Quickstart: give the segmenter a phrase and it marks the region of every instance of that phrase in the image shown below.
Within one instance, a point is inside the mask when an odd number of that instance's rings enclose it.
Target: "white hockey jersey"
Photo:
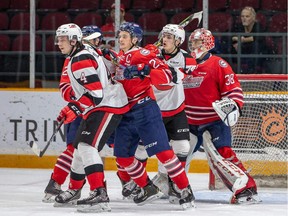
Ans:
[[[164,60],[169,67],[174,68],[173,81],[168,85],[161,85],[153,86],[154,93],[158,104],[162,113],[162,117],[169,117],[174,115],[184,110],[185,106],[184,102],[185,98],[183,85],[182,80],[186,72],[192,68],[195,69],[196,62],[188,53],[180,49],[176,54],[170,55],[163,55]]]
[[[76,101],[77,99],[85,109],[85,113],[93,109],[105,111],[120,114],[127,112],[129,109],[127,96],[121,83],[112,80],[110,75],[104,63],[102,57],[92,48],[87,46],[72,57],[68,65],[67,71],[72,88],[75,94]]]

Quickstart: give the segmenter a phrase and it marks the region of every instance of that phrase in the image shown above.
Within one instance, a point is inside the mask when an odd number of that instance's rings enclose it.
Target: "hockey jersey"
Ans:
[[[129,100],[130,107],[134,106],[138,101],[148,96],[153,99],[156,99],[151,85],[157,85],[170,84],[172,77],[171,72],[166,64],[161,61],[161,60],[157,58],[155,54],[146,49],[134,47],[125,53],[122,51],[120,51],[118,56],[119,58],[119,63],[122,67],[120,66],[117,70],[115,75],[115,79],[122,83],[128,97],[128,102]],[[124,79],[123,74],[125,67],[133,65],[142,64],[142,63],[150,66],[151,70],[150,75],[144,78],[143,80],[139,78],[128,79]]]
[[[241,109],[243,105],[243,93],[239,82],[236,75],[230,66],[226,61],[219,57],[210,55],[208,59],[198,64],[196,69],[192,73],[192,74],[186,77],[183,81],[185,97],[185,109],[188,119],[188,123],[195,125],[200,125],[212,122],[220,119],[216,112],[214,110],[211,103],[222,98],[227,97],[233,99],[238,105]]]
[[[63,69],[68,76],[68,78],[62,74],[60,87],[63,96],[69,100],[68,95],[74,95],[71,100],[77,100],[85,109],[83,118],[91,110],[95,111],[99,110],[119,114],[126,113],[129,109],[127,96],[121,83],[111,80],[101,57],[93,48],[86,47],[78,52],[73,56],[69,58],[65,62]],[[66,79],[66,85],[64,82]],[[71,89],[69,86],[70,82]]]
[[[185,51],[179,49],[179,51],[171,55],[163,54],[164,60],[166,64],[170,67],[174,69],[173,72],[173,82],[167,85],[154,85],[153,88],[157,102],[160,108],[163,117],[171,117],[184,110],[185,106],[184,102],[185,100],[184,89],[182,83],[182,79],[184,78],[184,74],[194,70],[196,66],[196,62],[194,58],[193,58]]]

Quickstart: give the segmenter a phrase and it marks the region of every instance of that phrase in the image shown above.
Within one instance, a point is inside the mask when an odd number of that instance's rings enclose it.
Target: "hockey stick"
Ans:
[[[191,22],[196,19],[198,19],[198,22],[197,27],[198,27],[202,19],[202,17],[203,11],[199,11],[199,12],[194,13],[190,15],[178,24],[179,25],[183,27],[183,28],[185,27]],[[158,47],[159,45],[160,47],[161,41],[162,38],[159,38],[157,42],[154,43],[154,45]]]
[[[219,153],[214,146],[214,145],[211,140],[211,136],[209,132],[205,131],[203,135],[203,140],[204,138],[203,144],[204,148],[210,168],[213,172],[215,176],[216,174],[230,190],[234,192],[245,187],[248,181],[248,177],[244,172],[243,170],[242,170],[231,162],[227,160],[224,159]]]
[[[51,137],[45,146],[43,150],[40,149],[40,148],[35,141],[30,141],[29,145],[34,153],[39,157],[42,157],[50,145],[52,141],[60,129],[64,122],[64,118],[63,118],[53,133]]]

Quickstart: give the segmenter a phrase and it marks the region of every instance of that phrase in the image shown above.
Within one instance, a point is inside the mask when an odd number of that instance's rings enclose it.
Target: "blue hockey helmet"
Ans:
[[[86,39],[94,39],[99,38],[101,42],[102,38],[103,40],[103,36],[102,32],[98,26],[94,25],[90,25],[82,27],[81,32],[82,30],[83,37],[86,37]],[[89,35],[90,37],[90,35],[94,37],[88,38],[87,38]],[[98,33],[99,34],[94,34],[94,33]]]
[[[135,37],[138,39],[138,43],[140,43],[142,41],[143,35],[143,31],[141,27],[137,24],[132,22],[123,22],[125,23],[121,24],[119,29],[117,33],[117,37],[118,36],[120,31],[124,31],[128,32],[131,36],[132,38]]]

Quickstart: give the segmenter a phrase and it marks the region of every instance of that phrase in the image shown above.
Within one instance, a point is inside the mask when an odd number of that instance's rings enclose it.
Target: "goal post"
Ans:
[[[236,74],[239,80],[244,94],[244,105],[242,111],[242,115],[239,119],[236,125],[232,127],[233,141],[232,146],[240,160],[242,161],[245,167],[255,179],[258,186],[287,187],[287,169],[288,143],[287,134],[288,112],[288,78],[287,74],[251,74],[247,75],[241,74]],[[216,189],[222,185],[217,186],[219,180],[210,171],[209,185],[209,189]]]

